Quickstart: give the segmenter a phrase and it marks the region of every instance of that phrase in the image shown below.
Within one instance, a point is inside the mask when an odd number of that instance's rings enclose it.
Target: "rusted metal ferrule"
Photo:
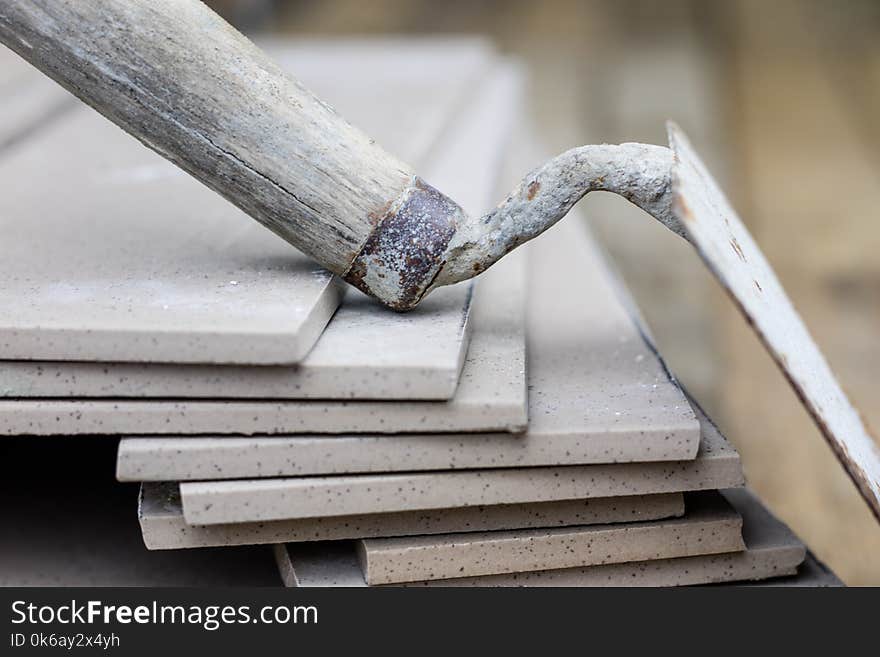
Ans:
[[[416,306],[430,286],[444,264],[444,252],[450,240],[465,217],[464,211],[453,201],[415,175],[411,183],[375,227],[343,277],[346,281],[395,310],[402,311],[409,310]]]

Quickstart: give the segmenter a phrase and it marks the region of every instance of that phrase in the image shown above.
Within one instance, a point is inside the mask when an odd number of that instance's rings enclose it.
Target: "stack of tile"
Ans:
[[[120,435],[117,479],[142,483],[138,514],[144,542],[152,550],[272,544],[284,582],[290,585],[676,585],[763,579],[796,574],[806,548],[747,492],[732,490],[745,484],[738,454],[670,376],[629,300],[581,224],[572,218],[527,249],[522,249],[473,282],[437,291],[412,314],[393,314],[342,285],[236,210],[88,110],[73,109],[0,159],[0,170],[18,192],[0,199],[0,220],[6,233],[0,253],[13,275],[0,282],[0,302],[17,309],[0,320],[0,435]],[[509,154],[523,99],[522,72],[479,41],[268,45],[301,79],[475,213],[493,203],[504,156],[515,172],[532,164]],[[399,107],[386,100],[404,87],[411,102]]]

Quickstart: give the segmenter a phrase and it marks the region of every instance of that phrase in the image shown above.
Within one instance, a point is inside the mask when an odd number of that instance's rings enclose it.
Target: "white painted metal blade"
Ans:
[[[791,384],[843,466],[876,516],[880,521],[880,450],[854,407],[846,396],[760,249],[680,129],[670,122],[668,129],[670,146],[675,155],[673,178],[674,209],[689,238],[708,267],[727,291]]]

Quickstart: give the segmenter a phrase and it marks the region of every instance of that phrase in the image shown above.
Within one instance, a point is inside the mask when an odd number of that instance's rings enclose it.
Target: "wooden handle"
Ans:
[[[440,266],[439,258],[462,212],[454,203],[415,177],[408,166],[389,154],[279,68],[268,56],[198,0],[0,0],[0,41],[152,149],[169,159],[333,272],[395,308],[409,308],[421,298]]]

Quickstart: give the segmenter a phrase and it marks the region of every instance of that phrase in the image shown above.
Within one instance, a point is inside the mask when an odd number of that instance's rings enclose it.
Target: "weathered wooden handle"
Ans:
[[[509,251],[555,222],[588,190],[603,189],[620,192],[662,220],[668,209],[668,193],[658,203],[654,196],[667,192],[671,162],[667,149],[634,145],[586,147],[561,155],[525,179],[504,204],[484,217],[467,217],[456,203],[414,175],[410,168],[375,144],[273,63],[263,52],[197,0],[0,0],[0,41],[158,153],[166,157],[333,272],[395,309],[412,309],[431,288],[473,277]]]

